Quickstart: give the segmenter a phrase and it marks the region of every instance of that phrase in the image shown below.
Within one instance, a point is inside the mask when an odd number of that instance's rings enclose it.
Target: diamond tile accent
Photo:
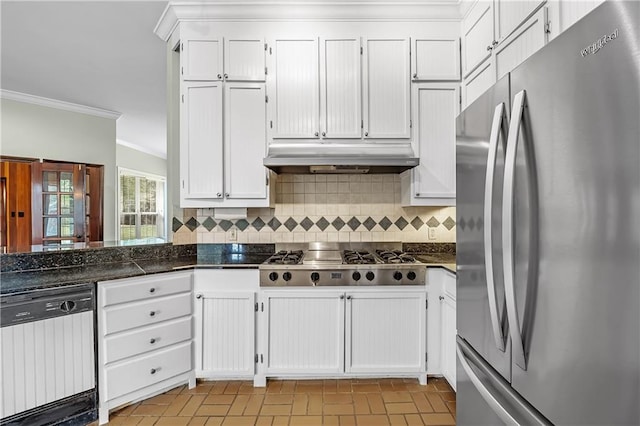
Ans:
[[[462,230],[464,230],[466,227],[466,222],[464,218],[465,217],[460,217],[459,225]]]
[[[389,220],[389,218],[385,216],[378,224],[386,231],[392,224],[391,220]]]
[[[188,227],[190,231],[194,231],[199,225],[198,221],[195,218],[191,217],[184,225]]]
[[[341,229],[345,226],[345,222],[339,217],[336,217],[331,223],[335,229],[339,231]]]
[[[293,229],[299,224],[291,217],[290,217],[285,221],[284,225],[290,232],[294,230]]]
[[[278,228],[282,226],[282,224],[276,217],[272,217],[272,219],[266,224],[274,231],[278,229]]]
[[[219,223],[219,225],[225,232],[229,230],[233,225],[233,224],[231,221],[227,220],[221,220]]]
[[[264,228],[266,224],[265,223],[260,217],[258,217],[250,224],[258,231],[259,231],[263,228]]]
[[[449,230],[451,230],[456,224],[456,223],[451,217],[447,217],[447,218],[443,223],[444,226]]]
[[[371,231],[376,225],[376,222],[370,217],[368,217],[363,223],[363,224],[367,230]]]
[[[243,231],[249,226],[249,222],[245,219],[240,219],[235,222],[235,226],[242,231]]]
[[[473,218],[470,218],[470,219],[468,223],[469,230],[473,231],[476,225],[476,224]]]
[[[312,220],[311,220],[307,217],[306,217],[300,222],[300,226],[302,226],[306,232],[307,231],[314,225],[314,224]]]
[[[202,225],[210,232],[217,224],[211,217],[207,217],[203,222]]]
[[[403,217],[401,216],[396,220],[395,225],[401,230],[403,230],[408,224],[407,220]]]
[[[316,226],[323,231],[327,228],[330,224],[325,217],[321,217],[316,223]]]
[[[355,231],[361,224],[361,223],[354,215],[347,223],[347,224],[352,231]]]
[[[433,216],[432,215],[426,223],[428,227],[434,228],[439,226],[440,224],[440,222]]]
[[[177,232],[183,225],[183,224],[181,221],[174,217],[172,221],[172,230],[173,232]]]
[[[420,218],[416,216],[411,222],[411,225],[417,230],[419,230],[424,224],[424,223]]]
[[[479,217],[476,222],[476,225],[479,231],[483,228],[483,221],[482,217]]]

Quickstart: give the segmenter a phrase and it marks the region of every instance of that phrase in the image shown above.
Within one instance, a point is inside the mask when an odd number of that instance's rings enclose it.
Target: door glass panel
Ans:
[[[61,231],[60,233],[62,237],[72,237],[74,234],[74,219],[72,218],[67,217],[63,217],[61,218],[60,219],[60,223]]]
[[[72,215],[74,211],[74,204],[73,195],[60,195],[60,214],[68,215]]]
[[[73,173],[69,172],[61,172],[60,175],[60,192],[73,192]]]
[[[43,214],[48,215],[54,215],[58,214],[58,196],[55,194],[45,194],[44,197],[43,210]]]
[[[43,174],[43,179],[42,190],[45,192],[58,192],[58,176],[57,172],[52,172],[44,171]]]
[[[59,225],[58,218],[54,217],[52,218],[44,218],[43,234],[45,238],[48,237],[59,237]]]

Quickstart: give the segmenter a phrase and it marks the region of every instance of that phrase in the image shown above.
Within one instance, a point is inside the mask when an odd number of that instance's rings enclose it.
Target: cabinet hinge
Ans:
[[[258,303],[256,302],[254,306],[256,313],[258,310]]]
[[[265,75],[269,74],[268,73],[268,70],[266,66],[265,68]]]
[[[267,51],[267,47],[268,47],[266,42],[265,44],[264,42],[264,50]]]
[[[425,309],[429,310],[428,309],[428,299],[426,299],[425,302]]]
[[[274,122],[270,121],[270,126],[271,130],[273,127],[273,123]]]
[[[428,353],[425,353],[425,363],[429,362],[428,361]]]
[[[258,354],[255,354],[254,361],[256,363],[258,363]]]
[[[264,363],[263,354],[260,354],[260,363]]]
[[[182,180],[182,187],[184,190],[185,186],[185,182],[186,181]]]
[[[363,129],[364,125],[363,124],[363,120],[361,120],[361,129]]]
[[[266,186],[269,186],[269,177],[267,174],[265,177],[265,182]]]
[[[185,74],[184,73],[184,67],[181,67],[181,75]]]
[[[462,92],[460,92],[459,95],[459,104],[462,105]]]
[[[269,100],[268,95],[265,95],[265,101],[267,104]]]
[[[364,47],[360,46],[360,53],[362,56],[363,52],[363,48]]]
[[[547,34],[551,32],[551,28],[550,27],[551,21],[547,21],[545,24],[544,29],[545,33],[547,33]]]
[[[184,94],[181,95],[182,103],[184,103]]]
[[[261,306],[261,311],[264,312],[264,304],[262,301]]]
[[[412,128],[412,120],[410,120],[410,128]]]
[[[272,49],[273,48],[269,47],[269,54],[272,55]]]
[[[181,43],[180,46],[180,50],[183,51],[184,49],[183,43]]]

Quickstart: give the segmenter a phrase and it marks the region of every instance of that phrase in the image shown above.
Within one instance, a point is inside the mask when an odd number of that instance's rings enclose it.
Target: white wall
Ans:
[[[167,177],[167,162],[165,159],[133,149],[123,145],[116,144],[116,166],[126,168],[132,170],[151,174],[164,177]]]
[[[104,240],[115,240],[116,165],[116,120],[62,110],[5,99],[1,99],[1,134],[0,155],[37,158],[104,165]]]

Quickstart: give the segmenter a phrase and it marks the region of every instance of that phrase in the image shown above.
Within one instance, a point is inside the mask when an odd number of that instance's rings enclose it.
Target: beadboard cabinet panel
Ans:
[[[463,100],[463,108],[468,106],[496,82],[495,64],[491,57],[484,62],[471,74],[462,82]]]
[[[500,43],[506,38],[524,22],[546,0],[530,0],[508,1],[495,1],[495,18],[496,22],[495,29],[495,34],[496,40]]]
[[[462,23],[462,58],[463,74],[465,77],[486,59],[490,57],[494,39],[494,16],[493,1],[482,0],[477,2]]]
[[[181,56],[181,72],[183,81],[213,81],[222,79],[223,69],[223,43],[221,38],[203,39],[192,38],[183,41],[182,46],[183,50]]]
[[[460,80],[460,41],[458,37],[452,38],[414,38],[412,48],[412,78],[414,81],[427,80]]]
[[[224,49],[224,79],[227,81],[265,81],[265,46],[264,39],[260,38],[251,39],[247,38],[240,38],[226,37],[224,41],[225,48]]]

